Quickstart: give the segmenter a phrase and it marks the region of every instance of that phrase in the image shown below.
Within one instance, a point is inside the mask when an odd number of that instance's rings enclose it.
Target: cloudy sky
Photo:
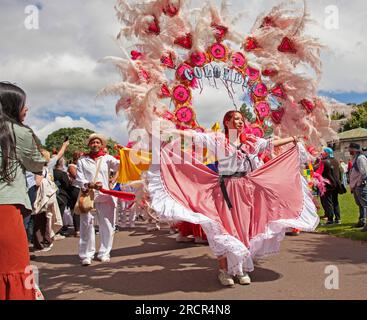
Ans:
[[[122,143],[127,141],[126,127],[123,117],[116,117],[115,110],[116,97],[96,98],[97,92],[107,85],[117,82],[119,78],[113,67],[99,62],[103,57],[112,55],[121,56],[122,54],[114,39],[119,31],[119,27],[114,10],[115,0],[0,0],[0,40],[0,80],[15,82],[26,90],[30,109],[27,121],[43,141],[53,131],[63,127],[81,126],[105,133]],[[320,85],[320,94],[329,96],[344,102],[359,102],[367,100],[367,65],[366,61],[367,43],[367,3],[363,0],[308,0],[307,3],[312,17],[317,23],[308,27],[308,33],[317,37],[330,48],[322,53],[323,67],[323,75]],[[272,0],[231,0],[233,13],[243,9],[246,13],[240,25],[244,35],[248,32],[258,14],[268,10],[280,1]],[[211,123],[218,120],[217,110],[207,110],[211,104],[221,98],[215,91],[207,91],[199,109],[198,116],[207,117],[200,122]],[[27,17],[24,9],[30,5],[36,5],[39,9],[39,30],[28,30],[23,23]],[[331,30],[325,27],[325,19],[329,16],[325,9],[329,5],[335,5],[339,11],[339,28]],[[192,0],[192,7],[198,6],[202,1]]]

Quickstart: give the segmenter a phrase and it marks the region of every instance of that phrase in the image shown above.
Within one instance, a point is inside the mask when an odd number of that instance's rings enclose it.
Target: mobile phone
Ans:
[[[64,142],[68,141],[69,139],[69,137],[67,135],[64,140]]]

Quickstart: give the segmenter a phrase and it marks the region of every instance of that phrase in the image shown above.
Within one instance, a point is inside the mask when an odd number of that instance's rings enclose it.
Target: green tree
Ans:
[[[351,115],[351,117],[345,124],[343,128],[344,132],[345,131],[353,129],[360,127],[365,128],[367,128],[367,101],[353,107],[353,109],[354,109]]]
[[[59,150],[66,137],[70,138],[69,139],[70,143],[65,154],[65,158],[70,161],[74,152],[76,151],[89,152],[87,144],[86,146],[86,141],[90,134],[95,133],[92,130],[79,127],[75,128],[62,128],[49,134],[45,142],[45,148],[51,152],[55,149]],[[109,138],[107,142],[107,146],[110,154],[114,155],[116,152],[113,148],[117,142]]]

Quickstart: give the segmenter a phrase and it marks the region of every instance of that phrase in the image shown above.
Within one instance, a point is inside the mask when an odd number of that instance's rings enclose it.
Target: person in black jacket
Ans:
[[[329,182],[326,186],[326,192],[320,197],[321,203],[326,215],[327,219],[327,225],[336,224],[340,224],[340,209],[338,200],[338,196],[341,183],[341,170],[338,159],[334,158],[333,150],[328,147],[323,149],[322,158],[321,162],[324,167],[322,174],[323,178],[327,179]]]
[[[63,156],[57,162],[54,171],[54,181],[57,186],[58,186],[57,199],[61,215],[63,216],[65,211],[66,207],[70,201],[71,186],[68,174],[64,171],[65,163]],[[65,234],[67,230],[67,228],[63,227],[60,232],[61,234]]]

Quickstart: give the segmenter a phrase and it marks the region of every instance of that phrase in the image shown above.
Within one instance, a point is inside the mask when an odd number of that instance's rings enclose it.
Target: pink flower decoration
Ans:
[[[190,60],[192,64],[199,67],[203,66],[206,62],[207,59],[205,53],[199,51],[197,52],[193,52],[190,56]]]
[[[266,102],[260,102],[256,105],[256,109],[261,119],[265,118],[266,117],[270,114],[270,107],[268,103]]]
[[[246,62],[246,59],[244,55],[240,52],[234,52],[232,56],[232,62],[233,66],[240,68],[244,66]]]
[[[266,85],[263,83],[259,83],[255,86],[254,93],[257,97],[265,97],[267,95],[268,91]]]
[[[189,82],[190,87],[195,88],[199,85],[197,85],[198,82],[194,75],[194,73],[193,68],[189,65],[185,63],[183,63],[177,68],[176,73],[176,77],[177,79],[183,81],[185,84],[185,82]],[[187,79],[187,78],[185,75],[185,70],[188,70],[190,75],[192,76],[192,80]]]
[[[264,131],[259,127],[253,127],[252,130],[252,134],[260,138],[262,138],[264,135]]]
[[[178,109],[176,113],[176,118],[181,122],[187,123],[188,122],[192,121],[194,115],[192,109],[188,107],[182,107]]]
[[[253,81],[257,79],[258,79],[258,78],[260,74],[259,70],[258,70],[254,68],[249,66],[249,67],[246,68],[246,73],[250,80]]]
[[[225,47],[221,44],[220,43],[216,43],[211,46],[210,51],[211,55],[216,59],[221,60],[225,58],[227,51]]]
[[[175,87],[173,91],[173,96],[176,101],[180,103],[185,103],[190,97],[190,93],[189,89],[182,85],[179,85]]]

